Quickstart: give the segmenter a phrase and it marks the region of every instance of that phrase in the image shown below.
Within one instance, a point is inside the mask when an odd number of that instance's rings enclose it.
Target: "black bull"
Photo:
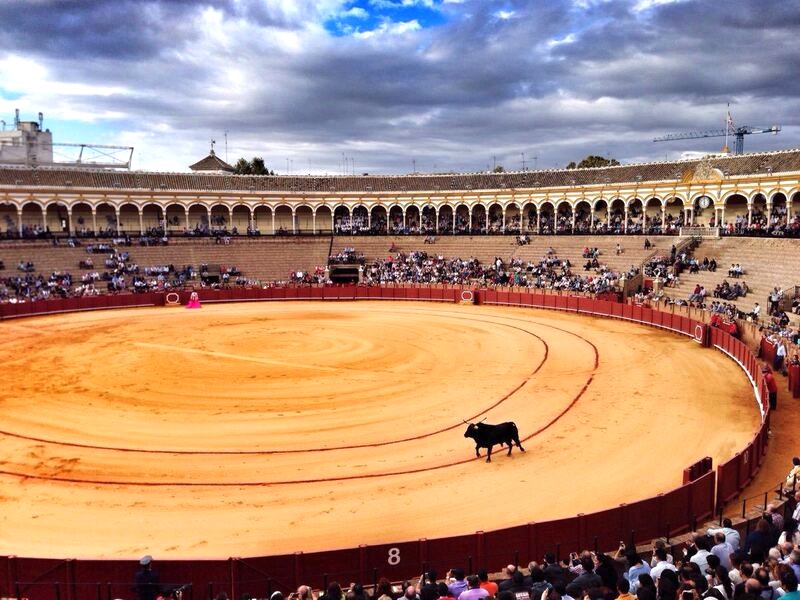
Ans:
[[[469,423],[464,436],[475,440],[476,446],[476,456],[480,457],[480,448],[487,448],[487,457],[486,462],[491,462],[491,455],[493,446],[499,444],[508,446],[508,451],[507,456],[511,455],[514,442],[523,453],[525,451],[520,442],[517,427],[514,422],[507,422],[496,425],[481,423]]]

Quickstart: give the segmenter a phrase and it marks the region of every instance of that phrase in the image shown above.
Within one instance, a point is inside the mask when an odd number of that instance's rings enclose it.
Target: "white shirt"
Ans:
[[[651,578],[655,581],[659,579],[662,572],[666,570],[670,570],[677,573],[677,568],[672,564],[666,561],[660,561],[651,569],[650,574]]]
[[[707,558],[711,553],[706,550],[698,550],[698,552],[691,557],[689,561],[699,565],[700,571],[703,575],[708,567]]]

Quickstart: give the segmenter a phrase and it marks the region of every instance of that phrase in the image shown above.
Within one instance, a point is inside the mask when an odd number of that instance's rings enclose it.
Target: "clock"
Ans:
[[[700,208],[705,209],[709,208],[711,204],[711,200],[708,196],[704,196],[699,199],[699,204]]]

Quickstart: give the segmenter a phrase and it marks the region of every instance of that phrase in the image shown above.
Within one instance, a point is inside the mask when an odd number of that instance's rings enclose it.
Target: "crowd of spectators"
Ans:
[[[289,600],[701,600],[799,600],[798,581],[800,577],[800,509],[790,505],[783,511],[769,504],[753,529],[741,534],[727,517],[719,525],[695,534],[685,542],[671,547],[664,539],[655,539],[649,548],[628,547],[623,541],[615,552],[609,553],[587,550],[571,553],[561,558],[550,552],[524,566],[510,564],[503,568],[498,576],[490,577],[485,567],[468,574],[462,567],[453,567],[440,577],[436,571],[428,570],[418,579],[393,583],[382,577],[372,590],[357,582],[344,587],[334,580],[317,593],[305,584],[289,596]],[[283,593],[275,592],[270,600],[283,600]],[[795,458],[798,470],[800,460]]]
[[[573,265],[567,260],[561,260],[552,248],[538,261],[524,261],[518,258],[506,260],[496,256],[488,265],[475,258],[447,258],[422,251],[398,252],[385,259],[377,259],[364,265],[363,284],[376,285],[386,283],[420,283],[498,286],[510,285],[531,288],[560,290],[593,293],[600,293],[614,290],[621,276],[602,265],[593,266],[591,275],[579,275],[573,271]]]
[[[219,272],[210,273],[208,265],[202,265],[197,269],[190,265],[178,266],[171,264],[161,264],[141,266],[132,259],[129,248],[136,242],[146,246],[145,238],[134,240],[128,236],[121,236],[110,241],[85,245],[87,256],[78,262],[78,268],[85,272],[77,277],[66,271],[53,272],[49,275],[37,274],[33,261],[18,261],[17,270],[24,274],[0,278],[0,302],[29,302],[59,297],[63,298],[97,295],[101,293],[115,293],[127,291],[137,292],[186,289],[190,287],[219,286],[253,286],[261,283],[244,277],[237,267],[220,265]],[[96,269],[94,256],[102,256],[102,269]]]

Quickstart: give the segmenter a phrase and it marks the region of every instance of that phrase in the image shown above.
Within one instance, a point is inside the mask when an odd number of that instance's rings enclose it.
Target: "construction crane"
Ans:
[[[731,136],[735,138],[734,150],[734,154],[738,155],[743,154],[744,140],[744,135],[771,133],[776,135],[781,129],[780,125],[774,125],[768,128],[760,127],[743,126],[735,127],[731,124],[729,127],[722,129],[703,130],[690,132],[667,134],[653,139],[654,142],[660,142],[689,139],[694,139],[714,137],[726,137]],[[727,142],[722,151],[728,152]]]

